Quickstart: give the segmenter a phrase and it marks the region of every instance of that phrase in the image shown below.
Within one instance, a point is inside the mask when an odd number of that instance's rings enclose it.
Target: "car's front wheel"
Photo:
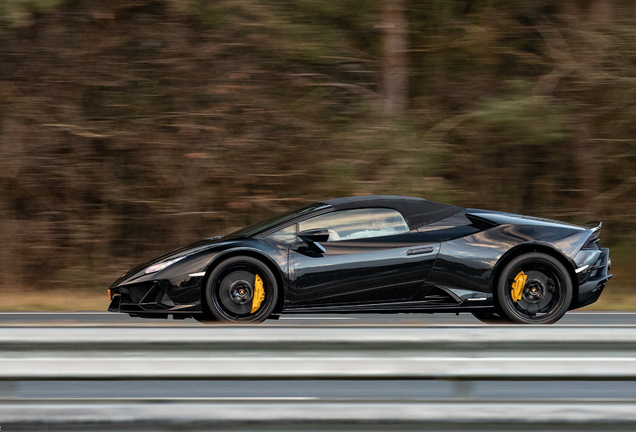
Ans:
[[[536,252],[521,255],[512,260],[504,269],[498,282],[497,291],[497,296],[500,308],[504,315],[514,322],[529,324],[551,324],[562,318],[569,308],[573,294],[573,287],[571,279],[564,265],[552,255]]]
[[[227,259],[219,264],[212,272],[206,283],[205,298],[207,308],[210,314],[219,321],[233,323],[259,323],[268,318],[275,308],[278,297],[278,289],[275,276],[268,266],[258,259],[245,256],[240,256]]]

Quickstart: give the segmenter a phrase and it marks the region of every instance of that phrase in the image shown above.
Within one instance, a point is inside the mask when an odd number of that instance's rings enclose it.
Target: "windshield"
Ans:
[[[247,237],[269,229],[288,220],[289,220],[324,206],[324,204],[313,204],[308,206],[307,206],[284,213],[280,214],[268,219],[238,230],[231,233],[224,237]]]

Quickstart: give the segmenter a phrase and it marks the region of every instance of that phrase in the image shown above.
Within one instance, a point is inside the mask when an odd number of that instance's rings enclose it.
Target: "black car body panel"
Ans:
[[[506,213],[464,208],[435,203],[419,198],[384,196],[370,196],[326,200],[223,237],[207,239],[162,255],[127,272],[110,286],[112,300],[109,310],[147,317],[183,317],[205,313],[205,306],[202,302],[206,282],[215,266],[231,256],[250,256],[264,262],[276,276],[280,290],[279,303],[273,313],[360,312],[454,312],[494,309],[493,294],[496,281],[503,267],[517,255],[531,251],[538,251],[554,256],[565,266],[573,281],[574,291],[570,309],[581,307],[596,301],[610,277],[609,251],[598,246],[600,224],[588,227]],[[374,237],[348,238],[316,243],[303,241],[296,236],[302,224],[311,222],[315,217],[353,210],[364,212],[378,209],[396,210],[408,226],[399,231]]]
[[[290,269],[289,306],[295,308],[310,306],[328,306],[415,301],[436,261],[440,246],[438,242],[429,242],[420,232],[408,232],[404,234],[374,238],[365,238],[346,241],[323,243],[326,252],[319,256],[308,255],[297,251],[292,247],[289,255]]]

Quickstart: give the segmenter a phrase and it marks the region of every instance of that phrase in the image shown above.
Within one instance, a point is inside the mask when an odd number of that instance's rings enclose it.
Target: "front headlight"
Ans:
[[[180,256],[182,257],[175,258],[171,260],[158,263],[148,267],[144,270],[145,274],[148,274],[160,271],[186,257],[184,256]]]

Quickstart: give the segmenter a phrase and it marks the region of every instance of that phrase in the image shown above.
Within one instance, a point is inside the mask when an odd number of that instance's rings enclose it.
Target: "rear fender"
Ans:
[[[552,256],[559,260],[567,270],[572,282],[573,288],[573,301],[578,298],[579,282],[578,278],[575,272],[575,264],[573,260],[554,247],[550,244],[539,242],[533,243],[526,243],[515,246],[501,257],[494,268],[492,281],[491,290],[495,299],[495,304],[497,304],[497,286],[500,276],[507,264],[515,258],[526,253],[539,252]]]

